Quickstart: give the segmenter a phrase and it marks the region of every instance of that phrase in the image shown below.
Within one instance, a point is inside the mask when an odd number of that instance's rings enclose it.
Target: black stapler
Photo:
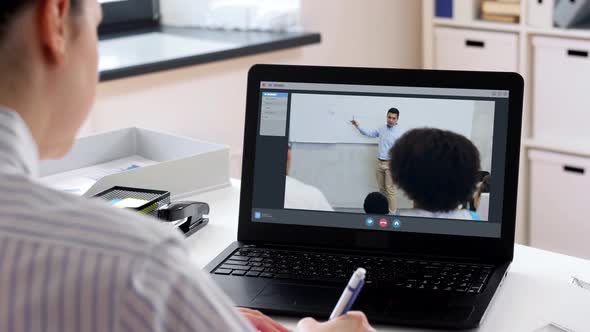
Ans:
[[[181,230],[187,237],[193,234],[208,224],[209,220],[209,206],[207,203],[190,201],[180,201],[167,204],[161,207],[157,211],[157,217],[163,221],[172,223],[173,226]]]

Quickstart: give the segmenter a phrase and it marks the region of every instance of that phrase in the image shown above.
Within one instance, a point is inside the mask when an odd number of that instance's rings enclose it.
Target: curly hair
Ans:
[[[463,136],[449,131],[431,128],[422,128],[408,131],[398,139],[390,151],[391,157],[391,169],[393,180],[416,204],[418,208],[433,212],[447,212],[457,209],[461,202],[468,200],[473,194],[480,168],[480,156],[478,150],[470,140]]]

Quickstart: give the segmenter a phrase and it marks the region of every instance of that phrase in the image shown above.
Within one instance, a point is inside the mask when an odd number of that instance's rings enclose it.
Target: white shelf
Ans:
[[[488,21],[475,20],[470,22],[464,22],[456,21],[452,19],[438,18],[434,18],[433,21],[434,25],[439,26],[474,29],[485,30],[501,31],[506,32],[519,32],[522,30],[522,26],[520,24],[514,23],[488,22]]]
[[[523,141],[524,147],[528,148],[537,149],[560,153],[576,155],[586,157],[590,157],[590,147],[582,142],[578,142],[554,141],[545,141],[533,139],[527,139]]]
[[[550,28],[546,29],[534,28],[529,27],[527,30],[529,34],[552,36],[566,38],[590,39],[590,29],[572,29]]]
[[[531,35],[537,35],[552,36],[566,38],[590,39],[590,29],[573,29],[551,28],[540,28],[530,27],[520,23],[511,23],[491,22],[480,20],[475,20],[468,22],[456,21],[452,19],[444,18],[433,18],[432,22],[434,26],[439,26],[460,28],[492,31],[525,33]]]
[[[424,68],[435,69],[434,28],[439,27],[446,27],[486,31],[491,32],[509,32],[518,34],[519,38],[518,55],[518,71],[526,80],[523,110],[523,132],[522,151],[520,159],[519,194],[517,209],[517,238],[519,242],[528,243],[529,238],[530,208],[530,164],[525,151],[534,149],[583,157],[590,158],[590,147],[587,143],[563,139],[554,141],[535,139],[532,135],[531,127],[535,111],[531,102],[535,92],[535,87],[532,83],[533,75],[534,48],[531,42],[531,37],[538,36],[543,36],[566,39],[590,40],[590,29],[535,28],[527,25],[528,1],[534,0],[521,0],[521,17],[520,23],[507,23],[483,21],[481,20],[463,21],[434,17],[435,7],[433,0],[422,0],[423,24],[423,60]]]

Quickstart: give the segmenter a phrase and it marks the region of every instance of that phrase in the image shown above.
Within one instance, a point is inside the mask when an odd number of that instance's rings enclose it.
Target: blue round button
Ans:
[[[373,218],[367,218],[365,222],[366,226],[372,227],[373,225],[374,227],[375,222]]]
[[[394,219],[393,223],[392,224],[393,227],[397,229],[401,227],[401,220],[398,219]]]

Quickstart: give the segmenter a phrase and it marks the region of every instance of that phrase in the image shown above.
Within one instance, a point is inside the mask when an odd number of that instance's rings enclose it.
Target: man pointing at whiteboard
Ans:
[[[359,131],[362,135],[373,138],[379,138],[378,149],[376,177],[380,192],[388,198],[389,206],[389,213],[392,214],[396,212],[397,206],[396,189],[391,176],[390,163],[391,158],[389,153],[396,141],[402,134],[397,124],[399,119],[399,110],[395,108],[390,108],[387,113],[387,121],[386,125],[372,130],[368,130],[361,128],[358,122],[354,118],[351,122]]]

